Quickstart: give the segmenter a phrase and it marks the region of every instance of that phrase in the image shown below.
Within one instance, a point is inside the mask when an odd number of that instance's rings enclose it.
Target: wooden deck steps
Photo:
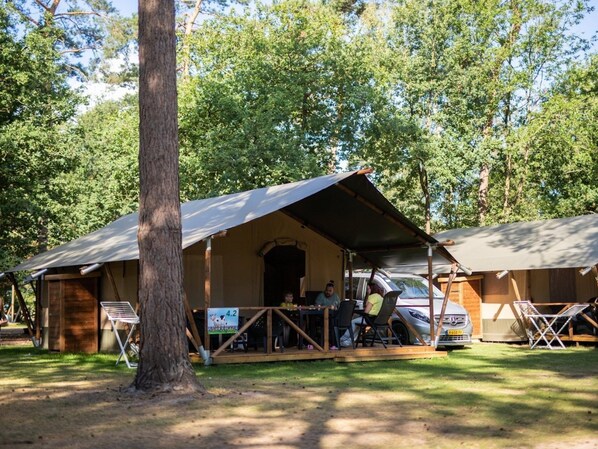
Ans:
[[[391,360],[405,360],[425,358],[447,357],[447,351],[438,351],[431,347],[414,346],[394,347],[383,348],[380,344],[379,346],[353,349],[349,348],[325,352],[314,350],[299,350],[294,347],[288,348],[283,352],[276,351],[271,354],[250,350],[247,353],[240,351],[222,353],[212,359],[212,364],[229,364],[275,362],[310,360],[322,360],[331,359],[340,363],[346,363]],[[196,354],[191,354],[191,358],[194,363],[202,363],[201,358]]]

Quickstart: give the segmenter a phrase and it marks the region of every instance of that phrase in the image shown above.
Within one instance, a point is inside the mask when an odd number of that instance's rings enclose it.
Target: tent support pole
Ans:
[[[12,284],[22,313],[27,326],[28,332],[31,338],[35,339],[33,328],[33,322],[23,296],[18,286],[14,273],[7,273],[7,277]]]
[[[452,287],[452,283],[456,277],[457,269],[457,264],[453,263],[451,267],[451,271],[448,278],[447,284],[442,306],[439,320],[439,324],[436,333],[436,340],[435,347],[438,347],[440,337],[442,330],[445,313]]]
[[[120,296],[110,267],[108,263],[107,263],[103,265],[106,273],[111,285],[115,298],[116,301],[121,301],[121,297]]]
[[[212,238],[210,237],[206,239],[206,247],[204,257],[204,311],[205,317],[204,321],[205,325],[204,336],[205,348],[208,352],[210,349],[210,340],[208,332],[208,310],[211,305],[211,280],[212,244]]]
[[[35,338],[36,346],[39,347],[41,346],[41,308],[42,292],[42,288],[43,284],[42,279],[38,278],[36,281],[37,286],[35,290],[34,288],[35,294]]]
[[[349,290],[349,299],[351,300],[355,299],[353,296],[353,255],[350,250],[349,252],[348,250],[347,264],[348,270],[348,276],[349,276],[348,280]]]
[[[428,244],[427,258],[428,268],[429,307],[430,331],[430,343],[435,342],[435,328],[434,305],[433,276],[433,245]]]
[[[203,359],[203,353],[205,353],[200,335],[199,334],[188,299],[186,292],[184,292],[183,297],[185,311],[187,319],[189,322],[189,328],[186,329],[186,333],[189,339],[193,344],[197,350],[198,353],[202,355]]]

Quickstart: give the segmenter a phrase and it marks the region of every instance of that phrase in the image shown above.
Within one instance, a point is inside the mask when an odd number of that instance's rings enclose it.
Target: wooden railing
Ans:
[[[272,343],[273,339],[272,323],[274,314],[281,318],[285,323],[316,350],[326,352],[329,350],[329,307],[321,307],[323,314],[323,346],[321,346],[309,335],[284,313],[284,311],[296,311],[300,314],[302,310],[315,310],[312,308],[299,306],[297,309],[293,309],[278,307],[240,307],[239,310],[258,311],[240,327],[236,333],[231,336],[218,347],[211,355],[213,357],[217,356],[227,349],[233,342],[239,338],[255,324],[257,320],[265,314],[266,316],[266,353],[270,355],[273,351]]]

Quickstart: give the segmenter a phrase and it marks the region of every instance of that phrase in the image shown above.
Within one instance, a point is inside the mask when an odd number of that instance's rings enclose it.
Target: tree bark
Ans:
[[[418,168],[419,178],[420,184],[424,198],[425,206],[424,205],[425,221],[425,232],[430,234],[431,230],[431,202],[429,186],[427,170],[423,159],[419,160]]]
[[[204,391],[196,377],[190,362],[185,332],[185,317],[183,300],[182,247],[181,217],[179,193],[175,28],[175,13],[174,0],[144,0],[139,2],[139,43],[140,77],[139,89],[140,123],[139,131],[140,139],[139,160],[140,182],[140,200],[138,238],[140,266],[139,292],[140,314],[140,359],[133,386],[136,390],[167,391],[177,390],[192,391]]]
[[[489,184],[489,180],[490,168],[488,163],[483,163],[480,169],[479,176],[478,199],[478,217],[480,226],[484,226],[489,208],[488,194]]]

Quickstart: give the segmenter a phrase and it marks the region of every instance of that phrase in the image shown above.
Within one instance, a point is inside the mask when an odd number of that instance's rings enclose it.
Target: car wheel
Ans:
[[[409,333],[407,329],[404,324],[398,321],[396,321],[392,323],[392,327],[394,331],[398,337],[401,344],[404,345],[409,345],[410,343]]]

